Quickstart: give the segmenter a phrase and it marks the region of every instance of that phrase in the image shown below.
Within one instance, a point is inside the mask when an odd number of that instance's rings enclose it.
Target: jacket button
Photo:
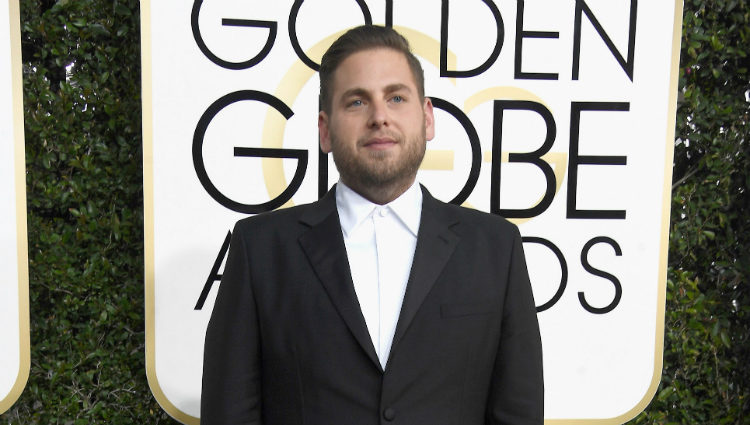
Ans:
[[[395,409],[391,408],[385,408],[383,412],[383,416],[385,420],[390,421],[394,420],[396,415]]]

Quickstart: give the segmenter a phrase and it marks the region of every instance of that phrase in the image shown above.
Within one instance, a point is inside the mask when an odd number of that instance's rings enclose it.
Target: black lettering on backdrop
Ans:
[[[288,23],[288,28],[290,40],[293,48],[299,59],[306,65],[317,72],[321,66],[307,56],[300,45],[297,35],[296,28],[296,23],[298,14],[304,0],[295,0],[295,1],[291,8]],[[365,25],[372,25],[372,19],[370,11],[364,0],[355,0],[362,12],[365,20]]]
[[[277,32],[277,23],[273,21],[248,20],[244,19],[222,19],[222,26],[235,26],[253,28],[267,28],[269,32],[266,42],[262,49],[252,58],[248,60],[240,62],[231,62],[220,58],[209,49],[202,38],[199,22],[199,16],[203,0],[195,0],[193,6],[191,16],[191,25],[194,38],[197,45],[203,54],[210,60],[221,67],[234,70],[244,69],[249,68],[261,62],[268,54],[273,46]]]
[[[386,0],[385,3],[385,26],[391,28],[393,25],[393,0]]]
[[[451,103],[440,98],[434,97],[430,97],[434,107],[442,110],[453,116],[462,126],[468,137],[472,154],[471,157],[471,166],[468,178],[465,184],[458,194],[449,202],[453,204],[459,205],[466,201],[474,189],[479,178],[481,162],[481,146],[478,134],[470,119],[466,116],[462,110]]]
[[[630,9],[629,32],[627,58],[625,60],[584,0],[576,0],[574,27],[573,59],[572,72],[572,80],[578,80],[579,76],[581,29],[582,14],[585,13],[588,19],[594,27],[610,51],[632,82],[634,78],[634,66],[635,44],[636,28],[637,6],[637,0],[630,0]]]
[[[516,28],[515,51],[514,78],[517,79],[558,80],[558,73],[522,72],[522,47],[524,38],[551,39],[555,39],[559,38],[559,32],[541,31],[527,31],[523,29],[524,13],[524,0],[517,0],[517,11]]]
[[[327,192],[329,190],[328,185],[328,154],[322,151],[318,142],[318,200],[321,199]],[[318,96],[318,111],[322,110],[322,106],[320,100],[320,96]],[[319,142],[320,139],[320,132],[318,131],[317,137]]]
[[[607,306],[600,308],[591,306],[586,300],[583,292],[578,292],[578,297],[581,304],[588,312],[595,314],[604,314],[613,310],[620,302],[622,295],[622,286],[618,278],[607,272],[595,268],[588,262],[588,253],[593,246],[600,243],[605,243],[613,247],[616,256],[621,256],[622,252],[620,246],[614,239],[604,236],[601,236],[590,239],[584,246],[581,253],[581,263],[586,271],[596,276],[609,280],[614,285],[615,293],[613,300]]]
[[[627,156],[579,155],[580,120],[582,111],[629,111],[629,102],[571,102],[570,142],[569,153],[567,197],[567,218],[584,219],[626,219],[626,210],[577,210],[577,195],[578,169],[579,165],[627,165]]]
[[[562,296],[566,288],[568,279],[568,269],[566,260],[562,252],[555,244],[548,240],[540,237],[522,237],[522,241],[525,243],[536,243],[544,246],[554,253],[559,263],[561,271],[561,278],[556,292],[551,299],[536,308],[537,313],[547,310],[556,304]]]
[[[504,37],[504,26],[501,14],[497,7],[492,0],[481,0],[486,4],[490,10],[496,23],[497,29],[497,35],[492,53],[484,63],[473,69],[464,71],[452,70],[447,69],[448,32],[449,24],[449,0],[442,0],[441,17],[440,67],[440,77],[446,77],[465,78],[480,75],[492,66],[498,57],[502,48]]]
[[[556,138],[556,124],[553,114],[541,103],[528,101],[494,100],[490,211],[511,218],[530,218],[542,214],[552,203],[557,182],[551,165],[541,158],[549,152]],[[207,174],[203,160],[203,143],[208,125],[223,108],[240,101],[259,101],[272,107],[288,120],[294,113],[283,101],[267,93],[251,90],[242,90],[224,95],[208,107],[197,123],[192,146],[193,161],[197,176],[207,193],[223,206],[237,212],[255,214],[276,209],[291,199],[301,185],[307,170],[309,150],[234,147],[234,157],[292,158],[297,160],[297,167],[290,183],[276,198],[262,204],[245,204],[232,200],[219,191]],[[545,194],[537,205],[524,209],[501,209],[500,194],[503,114],[504,110],[522,110],[537,112],[545,121],[546,135],[542,146],[532,152],[509,154],[508,163],[526,163],[534,165],[543,172],[546,182]],[[582,111],[629,111],[629,102],[571,102],[571,108],[567,218],[625,219],[625,210],[579,210],[576,206],[578,165],[627,165],[626,156],[579,155],[580,115]],[[579,80],[582,16],[585,15],[629,78],[633,82],[637,0],[631,0],[627,59],[621,54],[588,5],[585,0],[575,0],[575,12],[572,80]],[[268,30],[268,36],[263,47],[250,60],[231,62],[218,57],[205,45],[199,24],[199,16],[203,0],[194,0],[191,18],[191,25],[196,44],[207,58],[223,68],[237,70],[253,67],[265,59],[273,47],[277,33],[277,22],[227,18],[222,19],[222,25]],[[498,59],[504,40],[504,24],[499,10],[492,0],[481,0],[492,12],[497,28],[497,36],[492,52],[482,65],[470,70],[448,70],[447,58],[449,23],[449,0],[441,0],[440,77],[466,78],[480,75],[489,69]],[[461,124],[469,139],[472,162],[468,178],[460,191],[450,202],[456,204],[464,203],[476,187],[481,167],[481,146],[475,127],[462,110],[446,100],[432,97],[433,106],[450,114]],[[605,314],[616,308],[622,298],[622,285],[617,277],[590,264],[589,251],[595,245],[605,243],[612,246],[617,256],[622,256],[621,248],[612,238],[601,236],[588,240],[581,252],[581,264],[588,273],[610,281],[614,285],[615,295],[606,307],[594,307],[587,302],[584,292],[578,292],[579,303],[591,314]],[[559,32],[524,30],[524,0],[517,0],[517,9],[514,77],[518,79],[559,80],[559,73],[522,71],[522,52],[524,39],[559,39]],[[556,256],[561,270],[561,277],[555,294],[536,308],[539,313],[553,307],[562,297],[569,281],[568,264],[562,252],[552,241],[539,237],[524,237],[522,242],[541,244]],[[195,310],[201,310],[215,282],[221,279],[219,271],[227,253],[231,238],[231,230],[225,238],[195,306]],[[307,56],[300,45],[296,28],[299,11],[304,0],[295,0],[290,10],[288,28],[291,44],[298,58],[316,72],[320,66]],[[318,149],[319,160],[318,179],[318,194],[321,198],[328,190],[328,156]],[[385,25],[393,27],[393,0],[385,0]],[[362,12],[365,24],[372,25],[371,13],[364,0],[355,0]]]
[[[203,307],[214,282],[221,280],[222,276],[219,272],[219,269],[226,255],[229,248],[231,237],[231,231],[228,232],[216,258],[213,266],[211,270],[197,302],[193,310],[201,310]]]
[[[492,161],[491,176],[490,212],[509,218],[528,218],[537,216],[546,210],[550,205],[555,195],[556,179],[552,167],[545,161],[540,158],[550,150],[556,137],[556,124],[552,113],[542,104],[532,101],[494,100]],[[545,194],[540,202],[532,208],[524,209],[500,209],[500,202],[501,162],[503,113],[504,110],[526,110],[536,112],[544,119],[547,130],[545,140],[540,148],[532,152],[526,153],[509,153],[509,163],[529,163],[535,165],[543,172],[546,182]]]
[[[198,122],[194,135],[192,148],[194,168],[201,183],[209,195],[223,206],[237,212],[249,214],[255,214],[272,210],[282,205],[290,199],[299,188],[306,172],[308,160],[308,151],[295,149],[249,148],[235,147],[234,156],[251,157],[290,158],[298,160],[297,166],[293,179],[284,191],[275,198],[267,202],[259,204],[245,204],[232,200],[219,191],[209,178],[205,168],[202,149],[206,130],[213,118],[225,107],[238,101],[257,101],[267,104],[279,112],[288,120],[293,114],[292,110],[279,99],[267,93],[251,90],[244,90],[230,93],[220,98],[208,107]]]
[[[327,192],[329,190],[328,185],[328,154],[322,151],[318,145],[318,165],[319,163],[318,172],[318,199],[321,199]]]

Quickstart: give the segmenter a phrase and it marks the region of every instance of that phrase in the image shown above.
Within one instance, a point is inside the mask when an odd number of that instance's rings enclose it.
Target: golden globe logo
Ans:
[[[240,90],[224,95],[209,106],[196,125],[192,149],[195,172],[207,193],[222,206],[241,213],[252,214],[270,211],[288,203],[299,189],[307,173],[308,157],[317,146],[311,146],[310,150],[282,148],[285,121],[278,119],[279,115],[287,121],[294,113],[289,105],[295,101],[304,85],[313,77],[320,65],[309,56],[318,57],[340,33],[334,34],[317,43],[306,53],[301,49],[296,30],[296,22],[302,1],[295,1],[289,12],[289,38],[300,63],[288,70],[274,94],[253,90]],[[491,149],[483,152],[475,125],[462,109],[444,99],[430,95],[436,108],[448,113],[461,124],[471,146],[470,171],[462,188],[449,202],[463,204],[476,187],[483,158],[488,158],[491,165],[490,211],[508,218],[533,218],[545,212],[557,194],[568,166],[567,218],[625,219],[625,210],[579,209],[576,204],[578,181],[578,168],[583,165],[626,165],[626,156],[603,156],[583,155],[579,153],[579,137],[581,114],[596,111],[628,111],[629,102],[571,102],[571,132],[569,152],[550,152],[557,135],[557,120],[545,104],[532,100],[503,100],[511,90],[526,99],[538,99],[536,94],[506,87],[491,87],[469,95],[469,112],[481,99],[493,103],[493,136]],[[244,101],[261,102],[269,108],[263,128],[262,147],[234,146],[234,157],[288,158],[297,160],[293,177],[287,185],[281,161],[263,161],[264,183],[269,193],[279,193],[270,200],[256,204],[243,203],[224,194],[207,173],[203,158],[205,134],[214,117],[231,104]],[[436,40],[404,26],[395,28],[412,41],[415,54],[438,66],[442,77],[474,78],[487,71],[497,59],[503,46],[505,30],[502,16],[495,3],[484,1],[497,27],[491,54],[480,66],[470,70],[459,71],[448,68],[449,54],[447,46],[449,31],[448,3],[444,1],[441,13],[441,40]],[[544,196],[532,207],[520,209],[500,208],[500,185],[503,153],[507,163],[525,163],[537,167],[545,180]],[[203,1],[194,1],[191,17],[191,28],[196,44],[207,59],[224,68],[238,70],[260,66],[274,46],[277,34],[277,22],[230,18],[222,18],[222,25],[258,29],[268,34],[265,42],[252,58],[242,61],[231,61],[223,59],[209,48],[203,39],[199,18]],[[541,146],[530,152],[503,152],[503,116],[508,109],[534,112],[543,118],[547,134]],[[627,61],[612,43],[609,36],[585,2],[577,2],[575,9],[575,38],[572,79],[577,81],[579,72],[582,17],[588,18],[629,79],[633,80],[636,2],[630,4]],[[557,73],[522,72],[522,45],[525,38],[559,38],[556,32],[525,31],[523,24],[523,2],[521,2],[516,25],[515,79],[559,80]],[[554,252],[563,271],[558,288],[553,298],[539,305],[540,312],[556,304],[567,286],[567,260],[555,244],[544,238],[530,237],[525,242],[541,244]],[[606,313],[617,307],[622,291],[620,281],[610,273],[594,269],[583,256],[586,270],[611,281],[615,288],[614,299],[604,307],[592,307],[581,294],[580,300],[584,308],[591,313]],[[218,270],[228,249],[229,233],[223,243],[195,307],[201,309],[214,282],[220,279]],[[318,163],[318,197],[328,190],[328,161],[322,155]],[[612,246],[618,256],[622,255],[620,247],[614,239],[607,237],[594,237],[583,246],[585,255],[594,244],[606,243]],[[440,155],[431,152],[426,158],[423,168],[436,170]],[[371,12],[364,2],[357,2],[366,24],[372,24]],[[393,8],[386,10],[386,22],[392,22]],[[553,158],[557,160],[554,169],[548,161]],[[452,159],[453,151],[446,154]]]
[[[147,362],[152,390],[166,411],[185,423],[197,423],[200,375],[186,370],[200,370],[203,335],[219,282],[233,223],[241,217],[319,199],[338,178],[330,159],[319,151],[317,141],[317,62],[331,42],[348,27],[370,22],[392,26],[407,37],[425,69],[427,93],[436,107],[437,138],[431,142],[418,178],[440,199],[508,217],[521,227],[543,334],[548,420],[591,418],[612,421],[632,417],[648,403],[660,377],[664,283],[675,76],[680,4],[644,4],[633,0],[509,1],[423,2],[299,1],[253,7],[234,2],[196,2],[180,9],[144,2],[144,75],[150,75],[144,94],[145,158],[147,241]]]

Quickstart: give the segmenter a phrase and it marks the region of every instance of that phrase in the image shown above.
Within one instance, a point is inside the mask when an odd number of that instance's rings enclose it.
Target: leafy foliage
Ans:
[[[21,0],[22,48],[24,81],[31,322],[31,372],[26,388],[17,403],[1,417],[0,422],[13,424],[172,423],[154,401],[146,383],[144,360],[143,261],[139,14],[139,1],[83,0],[67,1]]]
[[[32,358],[31,375],[22,397],[0,420],[9,424],[174,423],[153,400],[146,382],[144,361],[142,191],[139,21],[137,0],[21,0],[24,78],[30,278]],[[674,424],[743,424],[750,421],[750,368],[750,296],[748,291],[750,231],[750,158],[748,116],[750,112],[750,11],[746,0],[685,0],[680,79],[680,104],[678,108],[663,377],[655,399],[633,423]]]
[[[674,177],[666,312],[664,366],[661,384],[656,396],[646,411],[636,418],[635,423],[674,424],[745,424],[750,422],[750,353],[750,287],[750,195],[750,72],[750,9],[746,0],[685,0],[680,77],[680,97],[677,120]]]

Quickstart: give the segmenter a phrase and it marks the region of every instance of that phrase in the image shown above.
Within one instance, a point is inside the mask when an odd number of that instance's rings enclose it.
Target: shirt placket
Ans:
[[[387,284],[384,279],[387,274],[384,263],[385,251],[387,249],[386,236],[386,226],[384,221],[388,219],[388,207],[379,207],[374,211],[373,218],[377,259],[378,285],[378,334],[377,338],[378,342],[378,355],[382,365],[384,366],[386,356],[385,349],[386,343],[384,340],[383,328],[384,308],[384,302],[387,301],[384,295],[386,291],[385,285]]]

